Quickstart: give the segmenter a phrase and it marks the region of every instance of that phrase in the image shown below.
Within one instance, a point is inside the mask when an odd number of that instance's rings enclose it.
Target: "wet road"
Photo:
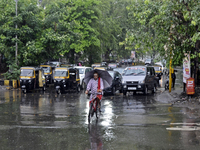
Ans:
[[[168,104],[163,104],[156,101],[156,97],[159,93],[153,95],[149,93],[147,96],[141,94],[131,95],[124,97],[118,93],[116,96],[109,96],[103,97],[102,104],[102,113],[97,122],[95,116],[90,124],[87,123],[87,116],[89,107],[87,97],[83,91],[80,93],[57,95],[53,89],[51,87],[44,93],[40,91],[35,91],[32,93],[22,94],[20,90],[0,91],[0,141],[1,149],[16,150],[21,149],[28,150],[60,150],[64,149],[75,150],[88,150],[92,149],[119,150],[126,149],[131,150],[135,149],[142,150],[162,150],[160,149],[167,150],[174,149],[178,150],[189,149],[200,149],[200,132],[197,130],[190,131],[172,130],[167,130],[168,128],[177,127],[172,123],[181,123],[185,122],[192,123],[197,123],[200,121],[199,116],[199,110],[190,110],[187,108],[180,108],[172,107]]]

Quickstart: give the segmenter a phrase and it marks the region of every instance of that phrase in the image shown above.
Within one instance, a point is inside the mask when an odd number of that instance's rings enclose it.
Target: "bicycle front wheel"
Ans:
[[[92,102],[90,105],[88,116],[88,122],[89,124],[94,113],[93,104]]]

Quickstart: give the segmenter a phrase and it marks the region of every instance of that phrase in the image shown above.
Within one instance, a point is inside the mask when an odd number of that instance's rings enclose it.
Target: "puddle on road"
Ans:
[[[19,92],[9,91],[0,96],[1,100],[0,109],[0,117],[1,143],[2,147],[6,147],[8,145],[2,142],[5,138],[14,147],[10,147],[10,149],[14,149],[17,147],[22,147],[26,149],[33,147],[40,149],[92,149],[96,147],[103,149],[116,149],[114,150],[128,149],[183,149],[187,148],[196,149],[199,143],[199,139],[200,135],[198,131],[177,131],[167,130],[167,128],[179,126],[180,128],[182,126],[169,123],[193,123],[199,123],[199,110],[190,110],[186,108],[177,108],[170,105],[164,105],[156,102],[153,95],[149,94],[145,96],[138,94],[134,96],[132,95],[125,97],[121,95],[104,97],[102,103],[102,114],[97,122],[95,117],[90,125],[88,125],[87,116],[89,108],[88,100],[84,93],[76,94],[68,94],[55,96],[55,93],[36,93],[38,94],[30,93],[23,95]]]

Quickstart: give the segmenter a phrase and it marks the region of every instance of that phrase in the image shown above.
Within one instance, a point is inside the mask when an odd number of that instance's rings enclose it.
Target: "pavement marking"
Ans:
[[[199,131],[200,129],[200,127],[192,127],[186,126],[180,127],[176,126],[178,127],[165,128],[168,130],[179,131]]]
[[[170,123],[170,125],[185,125],[192,126],[197,125],[195,126],[200,126],[200,123]]]

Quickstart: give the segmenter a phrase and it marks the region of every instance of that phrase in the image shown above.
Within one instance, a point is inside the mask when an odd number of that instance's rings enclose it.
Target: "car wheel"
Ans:
[[[114,86],[112,89],[112,95],[115,95],[116,89]]]
[[[83,79],[82,84],[82,89],[86,90],[84,89],[86,89],[86,85]]]
[[[136,91],[133,91],[133,95],[136,95]]]
[[[43,89],[43,91],[46,91],[46,88],[44,84]]]
[[[169,90],[167,89],[169,88],[167,82],[165,85],[165,90]]]
[[[57,89],[56,92],[57,94],[61,94],[61,90],[59,89]]]
[[[144,93],[145,96],[148,92],[147,86],[145,86],[144,90],[143,94]]]
[[[123,91],[123,95],[126,96],[127,92],[128,91]]]
[[[77,91],[78,92],[82,91],[81,90],[80,84],[79,86],[78,84]]]
[[[156,92],[156,87],[155,84],[152,90],[152,94]]]
[[[26,88],[25,90],[24,88],[23,93],[26,94],[27,92]]]

